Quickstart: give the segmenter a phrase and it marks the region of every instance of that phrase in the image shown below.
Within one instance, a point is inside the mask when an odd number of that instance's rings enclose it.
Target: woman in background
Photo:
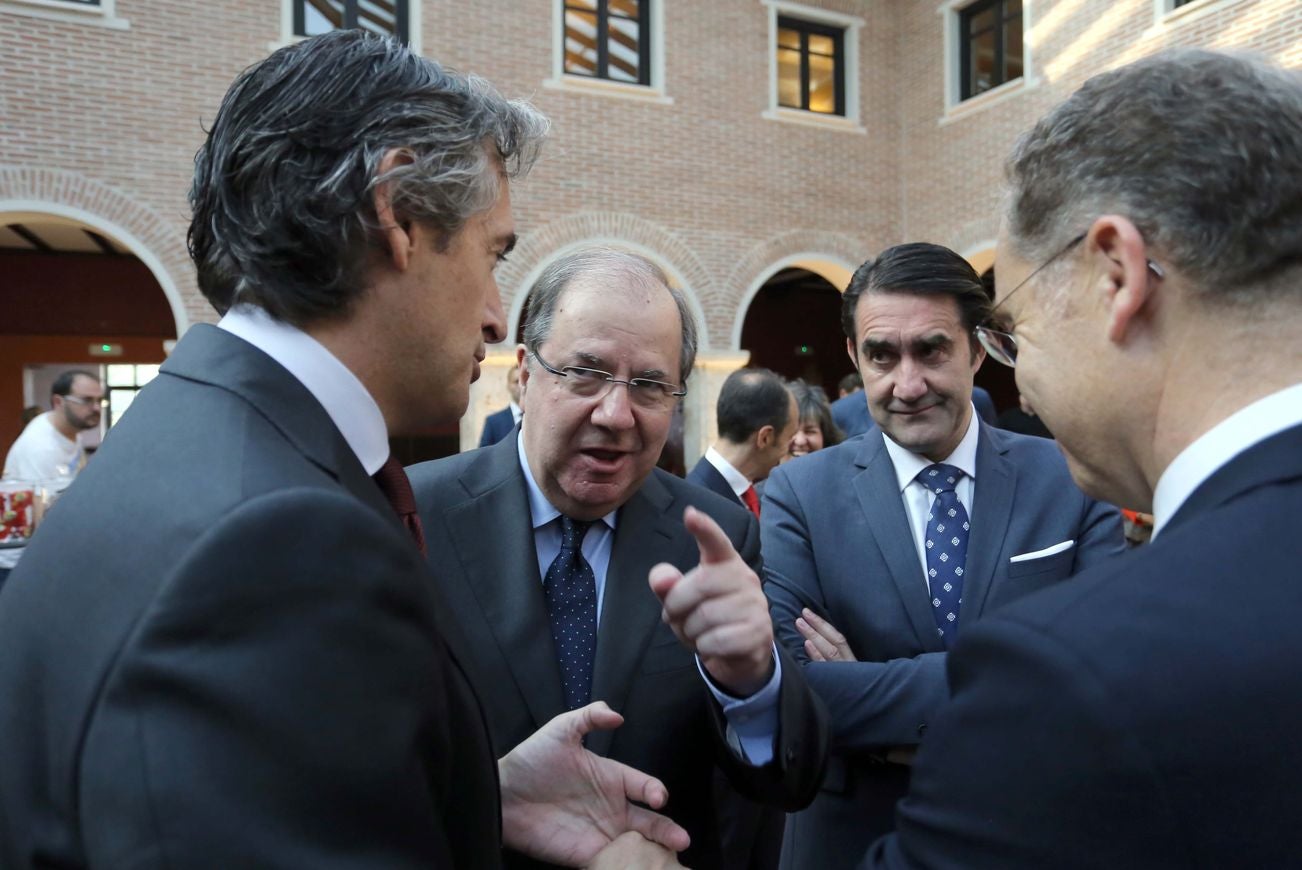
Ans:
[[[799,426],[788,447],[786,460],[841,443],[845,437],[833,420],[827,396],[821,387],[809,384],[802,379],[797,379],[787,384],[796,399],[799,417]]]

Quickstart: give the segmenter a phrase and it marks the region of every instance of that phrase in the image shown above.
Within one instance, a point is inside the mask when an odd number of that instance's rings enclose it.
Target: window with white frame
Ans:
[[[844,126],[846,120],[858,121],[858,41],[863,19],[784,0],[760,0],[769,9],[770,109],[764,116],[771,119],[822,122]],[[861,131],[857,123],[847,126]]]
[[[384,35],[395,36],[404,43],[411,42],[409,5],[420,0],[290,0],[291,35],[296,38],[303,38],[341,29],[361,29]]]
[[[115,0],[0,0],[0,12],[10,13],[32,17],[102,26],[114,29],[127,29],[130,22],[115,16]]]
[[[959,76],[959,100],[965,100],[1022,77],[1024,70],[1023,17],[1022,0],[979,0],[958,10]]]

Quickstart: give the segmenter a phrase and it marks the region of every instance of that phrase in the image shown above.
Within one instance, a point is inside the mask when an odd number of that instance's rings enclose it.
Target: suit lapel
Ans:
[[[1004,541],[1008,532],[1017,480],[1017,468],[1004,455],[1009,449],[997,431],[981,422],[977,450],[975,490],[963,591],[963,612],[974,615],[981,614],[999,564]]]
[[[893,464],[878,432],[869,432],[864,439],[855,463],[864,470],[853,478],[853,486],[868,522],[868,529],[884,559],[920,645],[926,651],[943,651],[926,593],[926,589],[912,533],[900,494]]]
[[[472,495],[467,501],[448,509],[443,515],[462,570],[456,581],[469,584],[537,727],[565,710],[560,674],[543,595],[542,580],[537,567],[528,496],[514,439],[507,439],[482,451],[481,460],[464,473],[460,481]]]
[[[620,511],[605,586],[603,605],[598,632],[592,700],[605,700],[615,711],[621,711],[637,676],[639,666],[651,637],[660,622],[661,604],[649,587],[647,578],[651,567],[661,561],[672,561],[675,554],[675,527],[678,522],[670,510],[673,500],[672,494],[652,475]],[[588,734],[585,745],[596,754],[606,755],[615,732],[603,730]]]

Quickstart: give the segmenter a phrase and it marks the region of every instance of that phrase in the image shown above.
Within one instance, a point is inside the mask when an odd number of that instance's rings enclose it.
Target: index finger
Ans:
[[[696,540],[700,554],[700,564],[713,564],[725,562],[740,557],[725,534],[712,517],[696,508],[689,506],[685,511],[683,520],[685,528]]]

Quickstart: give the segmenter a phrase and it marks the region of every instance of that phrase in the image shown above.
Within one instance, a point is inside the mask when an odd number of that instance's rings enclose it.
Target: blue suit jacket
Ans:
[[[739,505],[745,506],[724,477],[708,460],[702,457],[686,476],[686,480],[710,490]]]
[[[510,407],[508,406],[488,416],[485,420],[479,443],[480,448],[497,443],[509,435],[516,425]]]
[[[868,410],[866,398],[861,390],[831,402],[831,410],[834,422],[849,438],[877,427]],[[993,425],[997,416],[992,398],[986,390],[980,387],[973,387],[972,401],[980,418],[985,422]]]
[[[891,829],[894,804],[907,791],[908,767],[881,761],[883,749],[918,744],[949,695],[944,668],[946,656],[937,633],[921,564],[883,434],[879,431],[783,464],[771,476],[765,489],[761,525],[766,587],[778,637],[805,666],[805,677],[828,706],[832,721],[834,756],[822,791],[811,809],[791,818],[783,864],[799,868],[852,866],[876,836]],[[996,607],[1067,578],[1088,565],[1106,560],[1124,550],[1119,513],[1114,507],[1089,499],[1074,485],[1055,443],[980,425],[960,636]],[[794,623],[803,606],[825,616],[845,635],[858,663],[810,663]],[[1070,539],[1076,545],[1055,555],[1012,563],[1012,556],[1045,549]]]
[[[1302,827],[1296,823],[1302,799],[1302,634],[1296,630],[1302,607],[1302,425],[1250,447],[1197,488],[1150,545],[1055,588],[1006,608],[961,639],[949,662],[954,701],[938,720],[917,760],[912,792],[900,805],[900,834],[874,846],[871,867],[1075,868],[1295,867],[1302,852]]]

